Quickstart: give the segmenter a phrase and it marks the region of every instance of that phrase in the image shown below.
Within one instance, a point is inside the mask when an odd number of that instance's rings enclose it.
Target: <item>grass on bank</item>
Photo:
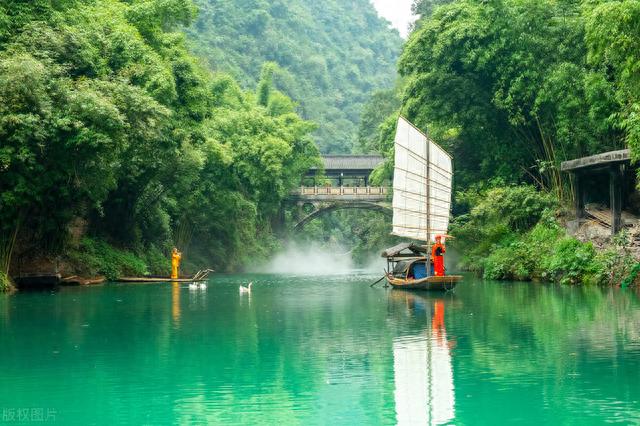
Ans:
[[[530,186],[502,186],[483,190],[472,190],[458,195],[459,199],[468,206],[468,213],[457,217],[452,223],[451,232],[456,238],[453,243],[462,253],[462,268],[475,272],[487,279],[525,281],[529,280],[553,282],[567,284],[633,285],[638,279],[640,268],[628,250],[626,235],[622,232],[608,249],[598,252],[591,243],[583,243],[567,234],[559,219],[562,214],[561,206],[550,193],[541,192]]]
[[[67,260],[76,274],[86,276],[104,275],[109,281],[125,276],[141,276],[149,274],[158,275],[169,275],[170,263],[168,256],[163,254],[161,250],[152,245],[143,251],[136,252],[117,248],[100,239],[84,237],[78,247],[70,249],[66,254]]]
[[[5,235],[0,232],[0,292],[9,292],[14,290],[14,285],[9,275],[9,271],[13,250],[15,246],[19,226],[17,224],[14,229],[8,235]]]

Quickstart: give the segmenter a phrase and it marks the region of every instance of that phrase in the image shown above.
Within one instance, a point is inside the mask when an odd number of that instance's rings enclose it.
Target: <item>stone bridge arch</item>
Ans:
[[[331,212],[344,209],[363,209],[367,210],[378,211],[390,216],[392,215],[392,210],[389,204],[381,202],[356,201],[326,202],[308,201],[303,204],[311,204],[315,209],[309,213],[297,222],[294,228],[295,232],[304,228],[304,226],[316,218]]]

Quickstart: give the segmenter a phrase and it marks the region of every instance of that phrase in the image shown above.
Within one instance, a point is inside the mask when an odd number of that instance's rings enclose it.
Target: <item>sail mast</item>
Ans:
[[[426,191],[426,231],[427,241],[426,264],[426,274],[430,276],[431,266],[431,261],[430,257],[431,247],[431,224],[430,197],[430,171],[431,167],[430,160],[430,147],[431,143],[427,131],[426,138],[426,186],[427,184]]]

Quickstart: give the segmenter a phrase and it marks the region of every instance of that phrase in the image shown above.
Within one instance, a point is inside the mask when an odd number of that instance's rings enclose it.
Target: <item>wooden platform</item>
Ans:
[[[584,211],[587,218],[592,220],[607,228],[612,228],[612,213],[609,208],[597,206],[585,206]],[[628,211],[621,211],[621,218],[622,226],[632,226],[639,222],[640,219]]]
[[[393,277],[390,273],[387,277],[388,284],[397,289],[436,291],[445,291],[452,290],[456,286],[458,282],[462,281],[463,277],[459,275],[432,276],[416,280],[409,280]]]

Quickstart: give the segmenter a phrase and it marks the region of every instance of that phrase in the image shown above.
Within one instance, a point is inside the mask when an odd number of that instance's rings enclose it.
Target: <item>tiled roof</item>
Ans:
[[[326,170],[372,170],[377,166],[384,161],[383,157],[378,155],[324,155],[322,158]]]

